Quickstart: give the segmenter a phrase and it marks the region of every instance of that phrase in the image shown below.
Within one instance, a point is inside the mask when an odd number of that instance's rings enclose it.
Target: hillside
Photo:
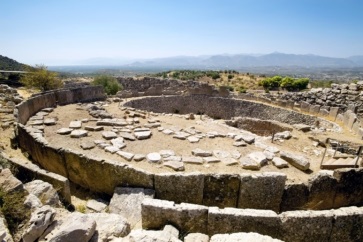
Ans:
[[[0,70],[13,71],[25,71],[29,66],[18,62],[12,59],[5,56],[0,55]]]

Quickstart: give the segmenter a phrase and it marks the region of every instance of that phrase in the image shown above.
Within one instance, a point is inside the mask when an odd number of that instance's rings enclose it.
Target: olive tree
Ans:
[[[36,88],[41,90],[42,91],[46,91],[54,89],[60,88],[64,85],[63,84],[62,80],[59,78],[57,73],[55,72],[48,71],[46,66],[44,65],[36,65],[35,68],[30,68],[28,69],[28,73],[22,75],[21,79],[20,77],[20,82],[26,86]]]
[[[91,84],[94,85],[99,85],[103,86],[104,90],[105,91],[107,95],[114,95],[120,90],[122,90],[122,85],[118,82],[116,78],[111,76],[106,75],[103,75],[95,77]]]

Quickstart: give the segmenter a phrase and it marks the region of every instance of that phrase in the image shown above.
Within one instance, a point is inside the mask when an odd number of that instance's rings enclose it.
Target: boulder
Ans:
[[[80,242],[86,242],[90,240],[94,234],[96,229],[96,224],[95,220],[88,215],[77,212],[73,212],[64,219],[62,223],[49,233],[44,239],[49,242],[61,242],[65,241]]]
[[[288,162],[292,165],[299,169],[304,171],[309,169],[310,167],[310,163],[305,157],[291,153],[283,151],[282,151],[280,155],[280,157]]]
[[[47,228],[53,221],[56,213],[54,209],[48,205],[39,208],[34,211],[31,215],[31,216],[28,227],[23,234],[22,238],[24,242],[32,242],[37,240],[44,232]]]
[[[6,222],[5,218],[1,217],[0,218],[0,241],[5,242],[13,242],[13,239],[9,230],[6,225],[7,222]]]
[[[183,242],[177,238],[179,237],[177,236],[169,231],[165,231],[143,230],[137,229],[139,230],[132,230],[130,234],[126,237],[118,241],[121,242]]]
[[[109,212],[121,215],[130,223],[131,227],[133,227],[136,225],[141,224],[141,205],[142,201],[146,198],[154,198],[155,192],[150,189],[138,188],[120,187],[116,187],[112,198],[109,205]]]
[[[0,186],[4,191],[5,192],[19,192],[24,190],[24,187],[21,181],[16,178],[11,172],[10,169],[6,168],[6,169],[1,170],[0,177]]]
[[[266,164],[267,164],[267,159],[266,155],[262,152],[253,152],[249,154],[246,156],[252,160],[256,161],[259,165],[260,167]]]
[[[45,205],[58,206],[60,205],[60,202],[59,197],[57,192],[50,183],[42,181],[43,180],[34,180],[30,182],[25,184],[25,189],[31,194],[33,194],[38,197],[41,202]]]
[[[91,213],[86,215],[92,218],[92,219],[96,221],[97,227],[96,225],[96,230],[93,236],[90,241],[91,242],[108,242],[110,237],[114,236],[115,237],[123,237],[127,236],[130,232],[130,225],[126,219],[122,216],[118,214],[102,213]]]

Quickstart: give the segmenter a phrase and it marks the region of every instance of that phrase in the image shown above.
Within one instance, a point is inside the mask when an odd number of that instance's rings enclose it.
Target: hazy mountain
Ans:
[[[17,61],[12,59],[5,56],[0,55],[0,70],[13,71],[25,71],[29,66],[26,65],[18,62]]]
[[[265,55],[218,55],[198,57],[191,57],[185,56],[142,60],[126,65],[130,67],[157,67],[180,68],[211,68],[222,69],[226,68],[231,69],[237,69],[245,67],[269,67],[273,66],[290,67],[317,68],[321,67],[340,68],[363,66],[363,56],[359,56],[347,58],[337,58],[312,55],[301,55],[278,53],[277,52]]]

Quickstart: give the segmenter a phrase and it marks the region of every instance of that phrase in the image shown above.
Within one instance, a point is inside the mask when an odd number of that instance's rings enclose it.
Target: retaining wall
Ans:
[[[145,229],[162,229],[166,224],[171,224],[180,230],[182,234],[194,233],[195,232],[204,233],[209,235],[242,232],[254,232],[287,241],[362,241],[363,239],[363,207],[347,207],[334,210],[320,211],[291,211],[278,214],[270,210],[241,209],[233,208],[228,208],[220,209],[216,207],[209,207],[198,205],[182,203],[178,204],[169,201],[147,198],[141,203],[142,213],[142,227]]]

